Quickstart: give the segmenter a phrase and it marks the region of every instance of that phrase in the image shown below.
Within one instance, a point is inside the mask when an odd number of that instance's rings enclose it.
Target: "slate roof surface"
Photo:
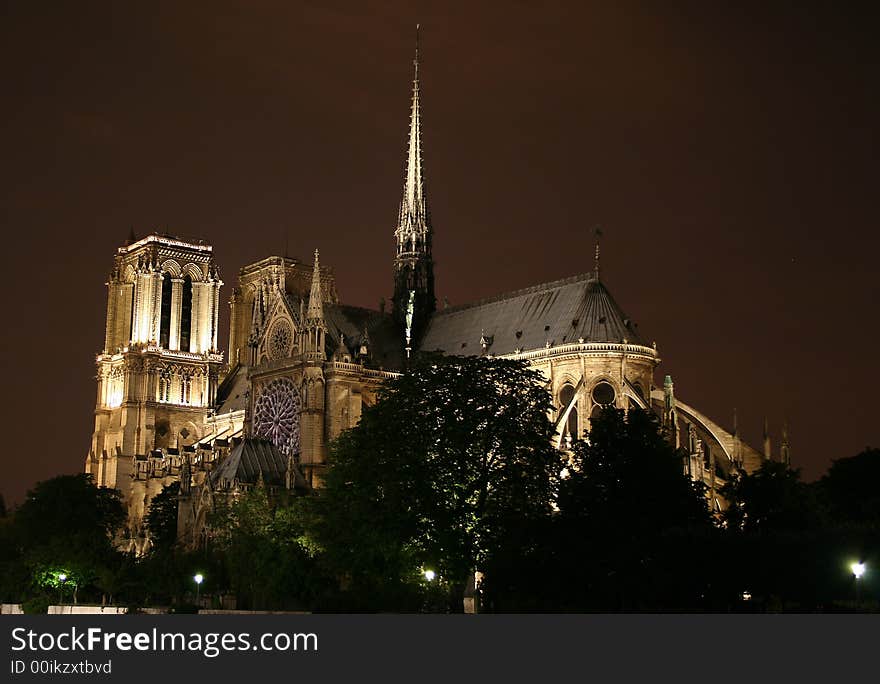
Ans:
[[[344,335],[344,343],[354,358],[362,340],[365,327],[369,338],[370,360],[368,367],[379,367],[391,371],[402,370],[404,363],[403,335],[396,330],[391,314],[358,307],[324,303],[324,317],[329,330],[327,338],[327,355],[330,359],[339,346],[340,334]]]
[[[256,484],[262,472],[263,482],[268,486],[284,486],[288,460],[272,443],[267,440],[256,438],[248,438],[243,440],[231,450],[210,474],[212,484],[230,484],[236,481],[248,484]],[[296,469],[294,476],[297,488],[309,488],[302,475]]]
[[[482,353],[481,336],[489,342],[487,353],[502,355],[543,348],[550,342],[554,346],[577,342],[582,338],[584,342],[621,342],[625,339],[632,344],[646,344],[636,324],[624,314],[602,282],[591,273],[576,276],[501,295],[471,304],[438,311],[432,318],[420,347],[422,351],[440,351],[455,355],[478,355]]]
[[[216,413],[221,414],[245,409],[246,405],[246,394],[248,387],[248,381],[246,369],[240,364],[234,368],[230,374],[226,376],[220,385],[217,392],[217,401],[218,407]]]

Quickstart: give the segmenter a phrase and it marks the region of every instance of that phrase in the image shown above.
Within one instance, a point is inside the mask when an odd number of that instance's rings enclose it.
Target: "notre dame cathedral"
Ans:
[[[604,406],[647,408],[659,414],[675,442],[690,454],[685,466],[690,476],[706,483],[710,506],[721,507],[716,491],[736,468],[752,471],[771,455],[767,437],[762,454],[676,396],[670,376],[655,386],[659,354],[617,304],[599,274],[599,251],[585,273],[468,304],[436,310],[432,253],[433,229],[426,196],[422,149],[419,62],[416,54],[403,193],[395,231],[394,292],[389,311],[364,309],[340,303],[331,271],[321,265],[316,250],[313,264],[275,255],[241,268],[230,298],[229,347],[226,357],[218,348],[221,282],[210,245],[157,234],[130,240],[118,249],[110,276],[104,349],[97,357],[97,396],[94,431],[85,467],[98,484],[120,489],[129,510],[129,547],[140,552],[149,545],[142,522],[150,500],[167,484],[180,480],[180,537],[193,543],[216,496],[232,495],[258,483],[268,487],[307,490],[320,484],[330,441],[358,422],[363,407],[374,403],[379,384],[403,371],[407,358],[420,350],[521,359],[542,372],[554,404],[559,449],[588,431],[593,413]],[[789,460],[786,436],[777,458]]]

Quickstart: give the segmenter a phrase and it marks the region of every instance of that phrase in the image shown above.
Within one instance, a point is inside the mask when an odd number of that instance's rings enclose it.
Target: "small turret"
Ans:
[[[791,465],[791,459],[789,438],[788,429],[788,424],[787,419],[783,422],[782,433],[782,438],[780,452],[780,460],[785,466],[790,467]]]
[[[312,361],[323,361],[325,357],[325,351],[324,347],[327,328],[324,317],[323,298],[318,250],[316,248],[311,288],[308,305],[305,317],[304,325],[307,338],[304,347],[307,358]]]

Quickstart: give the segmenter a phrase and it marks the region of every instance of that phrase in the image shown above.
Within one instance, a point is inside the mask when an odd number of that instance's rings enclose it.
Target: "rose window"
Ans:
[[[254,409],[253,429],[254,435],[268,439],[284,454],[298,453],[300,444],[300,393],[289,379],[275,379],[265,386],[258,396]]]
[[[279,319],[272,327],[269,334],[269,355],[274,360],[286,358],[290,355],[290,352],[293,333],[290,323],[284,319]]]

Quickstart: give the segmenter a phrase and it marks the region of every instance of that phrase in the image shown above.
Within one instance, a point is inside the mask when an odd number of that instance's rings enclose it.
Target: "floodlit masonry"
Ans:
[[[258,483],[270,489],[303,492],[321,485],[329,442],[357,423],[364,407],[373,404],[380,384],[399,373],[418,351],[523,359],[542,373],[553,402],[559,449],[588,432],[591,418],[604,406],[656,411],[675,444],[687,449],[686,473],[707,485],[709,506],[721,510],[720,487],[737,469],[753,472],[772,451],[766,423],[763,454],[743,442],[738,436],[678,399],[669,375],[657,386],[654,375],[661,360],[656,346],[619,307],[601,276],[599,245],[582,274],[504,294],[467,305],[437,309],[434,290],[433,227],[427,199],[421,121],[421,86],[417,51],[415,60],[403,189],[394,231],[393,294],[388,311],[383,303],[375,310],[341,304],[332,270],[321,264],[317,250],[309,261],[275,255],[242,267],[230,297],[229,348],[225,356],[217,349],[220,280],[210,244],[167,235],[132,236],[117,252],[108,285],[107,319],[104,348],[97,357],[98,381],[94,432],[85,467],[98,483],[121,490],[130,514],[125,546],[140,553],[150,546],[142,521],[151,499],[166,485],[180,480],[179,535],[186,544],[196,545],[205,533],[205,517],[220,497],[234,496]],[[785,430],[778,459],[791,459]]]

